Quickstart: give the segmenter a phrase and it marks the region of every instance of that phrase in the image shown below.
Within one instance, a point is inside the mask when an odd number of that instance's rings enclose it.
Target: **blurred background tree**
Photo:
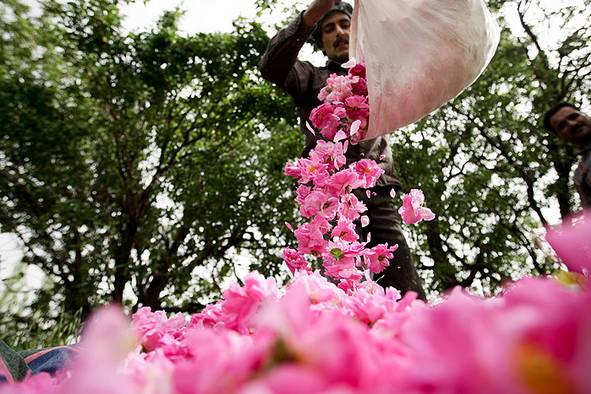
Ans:
[[[578,209],[578,200],[572,180],[572,172],[577,161],[574,147],[564,144],[543,127],[543,114],[560,101],[570,101],[589,110],[591,62],[591,49],[588,45],[591,35],[589,1],[551,2],[545,1],[521,0],[517,1],[491,1],[489,5],[498,12],[502,29],[501,43],[489,67],[477,82],[449,104],[417,124],[393,135],[395,163],[399,164],[406,189],[419,185],[424,190],[431,208],[440,215],[436,221],[412,229],[421,270],[434,290],[444,291],[458,285],[471,288],[486,294],[495,293],[505,281],[530,274],[539,275],[549,274],[559,267],[543,246],[540,237],[544,225],[553,224]]]
[[[231,33],[183,35],[178,28],[181,10],[164,13],[155,29],[139,33],[125,33],[118,0],[40,1],[41,15],[32,17],[24,0],[3,0],[0,9],[0,232],[18,235],[24,256],[13,277],[4,279],[0,297],[0,339],[20,347],[55,344],[75,338],[79,322],[96,304],[111,301],[121,302],[131,310],[143,305],[170,311],[195,312],[220,294],[222,284],[252,269],[284,280],[279,251],[294,240],[282,223],[295,222],[293,183],[281,174],[284,162],[299,155],[303,144],[290,98],[261,79],[256,68],[269,34],[255,21],[237,20]],[[545,1],[489,1],[504,28],[498,52],[483,76],[457,99],[424,120],[392,135],[393,153],[405,190],[418,186],[425,191],[428,205],[439,215],[436,221],[408,228],[421,273],[433,297],[458,284],[484,294],[495,294],[506,280],[528,274],[547,274],[558,267],[539,241],[539,228],[578,209],[570,174],[576,161],[574,151],[542,128],[541,116],[556,101],[571,100],[589,110],[589,74],[591,70],[589,1],[571,1],[571,6]],[[303,2],[277,1],[257,2],[261,17],[280,9],[302,9]],[[34,265],[44,273],[44,285],[25,296],[26,268]]]
[[[11,0],[0,5],[1,43],[0,50],[0,231],[17,235],[24,250],[23,264],[39,267],[45,275],[45,283],[27,304],[2,315],[2,324],[13,324],[10,330],[0,329],[9,344],[13,333],[25,329],[31,316],[54,320],[60,315],[85,317],[93,306],[108,301],[123,303],[132,310],[140,306],[195,312],[220,293],[220,283],[237,276],[236,270],[256,269],[267,275],[280,275],[280,252],[285,243],[284,221],[293,221],[295,208],[291,201],[291,182],[282,175],[284,161],[302,148],[295,128],[296,118],[286,98],[261,81],[255,69],[268,38],[258,23],[236,21],[234,33],[205,34],[183,37],[176,28],[181,11],[164,13],[155,29],[139,34],[123,33],[117,0],[63,2],[44,0],[41,17],[31,17],[23,1]]]

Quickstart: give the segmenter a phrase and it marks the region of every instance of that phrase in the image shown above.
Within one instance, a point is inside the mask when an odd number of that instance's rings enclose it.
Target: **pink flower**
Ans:
[[[360,63],[358,63],[354,65],[356,66],[351,67],[348,72],[350,76],[356,76],[362,79],[366,79],[366,69],[364,65]]]
[[[171,393],[182,394],[199,394],[234,393],[243,388],[265,362],[266,355],[270,352],[273,338],[269,336],[251,335],[253,336],[241,335],[233,331],[222,329],[215,330],[207,329],[194,329],[188,331],[186,341],[188,347],[194,350],[193,357],[177,365],[173,374],[174,389]]]
[[[341,197],[341,202],[340,206],[339,211],[340,218],[346,219],[352,221],[356,220],[360,215],[362,213],[366,211],[367,209],[366,205],[362,202],[353,194],[348,194]]]
[[[297,271],[303,270],[304,271],[311,271],[308,263],[306,260],[304,255],[300,253],[296,250],[289,248],[285,248],[283,251],[283,260],[286,264],[293,275]]]
[[[338,196],[349,193],[353,190],[363,186],[365,182],[359,176],[357,172],[352,169],[348,168],[331,175],[326,186],[327,190],[334,195]]]
[[[190,328],[194,328],[213,327],[216,325],[221,323],[223,313],[222,308],[222,302],[218,302],[216,303],[207,305],[202,311],[198,313],[193,315],[190,322],[187,327]]]
[[[405,224],[414,224],[424,220],[428,221],[432,220],[436,217],[431,210],[421,205],[424,203],[424,196],[422,191],[418,189],[411,189],[410,194],[403,194],[403,206],[398,210]]]
[[[340,240],[335,241],[329,241],[323,256],[323,264],[326,274],[335,278],[342,278],[346,279],[352,276],[357,276],[359,272],[356,267],[358,259],[360,259],[364,249],[364,244],[357,242],[348,242]]]
[[[333,226],[326,218],[321,215],[317,215],[310,221],[310,225],[312,226],[319,231],[324,235],[332,230]]]
[[[393,253],[398,249],[398,245],[396,244],[390,248],[387,244],[379,244],[370,249],[368,249],[364,255],[365,264],[369,270],[373,273],[378,273],[382,272],[385,268],[389,266],[390,261],[393,257]]]
[[[334,309],[336,305],[339,305],[346,300],[346,294],[340,289],[324,277],[320,275],[318,271],[312,273],[301,271],[295,274],[293,280],[290,285],[290,288],[294,286],[302,286],[305,290],[309,297],[312,305],[322,304],[326,304],[326,308]]]
[[[152,351],[158,348],[162,349],[164,354],[171,359],[183,357],[187,354],[187,349],[183,346],[181,342],[184,335],[186,323],[184,315],[180,314],[176,314],[169,319],[164,311],[151,312],[150,307],[142,307],[132,317],[133,326],[137,330],[143,345],[146,351]]]
[[[342,143],[335,143],[319,140],[315,148],[310,153],[310,157],[313,161],[320,162],[327,164],[327,170],[332,171],[337,170],[344,166],[346,162],[346,158],[344,154],[344,147]]]
[[[284,364],[278,366],[256,381],[248,383],[240,393],[241,394],[274,393],[291,394],[297,394],[320,393],[331,392],[330,388],[331,384],[321,372],[305,365],[289,364]]]
[[[344,76],[333,74],[327,79],[327,86],[320,91],[318,96],[319,100],[326,103],[343,102],[348,97],[352,94],[352,85],[351,87],[352,80],[348,76]]]
[[[298,179],[301,177],[301,169],[297,162],[289,162],[285,165],[284,169],[284,173],[285,175],[293,178]]]
[[[221,320],[224,324],[226,328],[231,329],[243,334],[249,333],[251,322],[250,320],[259,308],[262,302],[268,299],[273,299],[278,297],[278,291],[273,278],[266,279],[261,275],[255,272],[251,272],[246,276],[243,288],[237,284],[233,284],[230,288],[223,293],[224,299],[222,306],[222,315]]]
[[[366,79],[360,78],[357,82],[352,84],[352,94],[357,95],[363,96],[367,96],[368,94],[368,88]]]
[[[344,218],[340,218],[337,224],[334,228],[331,233],[331,238],[338,238],[345,241],[352,242],[356,241],[360,238],[355,229],[355,226],[353,222]]]
[[[298,166],[300,170],[300,176],[299,183],[305,184],[311,181],[318,185],[323,185],[329,177],[326,164],[308,159],[300,158],[298,161]]]
[[[374,187],[377,181],[384,172],[384,170],[378,166],[376,162],[372,160],[367,159],[363,159],[358,161],[354,164],[354,168],[357,173],[364,182],[363,187],[368,189]]]
[[[55,378],[48,373],[44,372],[39,374],[30,376],[21,382],[8,380],[7,382],[2,382],[0,388],[0,393],[5,394],[56,394],[61,393],[60,387],[58,386]],[[2,371],[3,376],[6,372]]]
[[[556,228],[548,229],[546,238],[557,254],[571,271],[585,272],[591,273],[591,209],[587,209],[576,222],[572,218],[566,221]]]
[[[387,292],[380,286],[374,282],[365,282],[357,287],[347,300],[347,305],[350,312],[362,323],[370,325],[375,323],[388,313],[392,313],[396,307],[396,302],[400,297],[400,293],[396,290],[389,289]]]
[[[591,316],[579,312],[591,308],[591,295],[583,292],[574,292],[549,279],[527,279],[511,285],[502,298],[488,300],[467,296],[457,289],[443,302],[433,308],[417,308],[401,328],[400,339],[406,345],[407,365],[421,365],[421,372],[410,367],[400,371],[402,377],[401,392],[426,392],[424,388],[437,387],[440,392],[482,392],[484,387],[488,393],[519,393],[542,392],[549,389],[553,392],[587,392],[591,387],[588,375],[588,365],[591,355],[591,337],[583,332],[588,332],[591,325]]]
[[[326,247],[327,241],[323,237],[323,232],[319,230],[318,226],[314,226],[309,223],[305,223],[296,228],[295,235],[298,242],[298,250],[300,253],[304,253],[308,254],[312,253],[317,254],[322,254]]]
[[[348,119],[355,120],[362,119],[366,120],[369,116],[369,106],[367,102],[367,98],[363,96],[356,95],[349,97],[345,100],[345,106]]]
[[[101,308],[94,312],[85,326],[79,348],[80,352],[74,360],[68,373],[71,376],[63,381],[60,392],[65,393],[83,393],[98,394],[121,393],[138,393],[142,391],[132,379],[128,379],[121,371],[125,365],[125,361],[138,346],[136,331],[131,326],[121,307],[111,305]]]
[[[270,365],[286,365],[303,368],[316,375],[320,380],[325,382],[327,389],[321,392],[347,393],[358,392],[374,392],[379,375],[383,374],[380,355],[366,326],[335,310],[324,309],[319,313],[309,313],[311,306],[308,294],[299,284],[291,287],[280,301],[268,305],[263,312],[260,324],[276,333],[280,339],[277,349],[271,353],[290,361],[281,364],[275,359],[270,360]],[[317,381],[308,377],[302,377],[306,382],[306,387],[315,390]],[[280,388],[280,392],[292,389]],[[298,386],[296,381],[289,386]],[[281,383],[286,383],[285,379],[280,379]]]
[[[302,216],[308,218],[315,215],[319,215],[328,220],[332,220],[335,216],[337,212],[339,202],[338,198],[332,196],[318,190],[314,190],[308,195],[307,195],[300,208],[300,212]]]
[[[336,133],[337,129],[340,124],[341,118],[338,114],[336,107],[329,103],[325,103],[320,106],[312,110],[310,117],[310,121],[312,122],[313,126],[320,130],[321,133],[325,138],[332,139]]]
[[[305,185],[299,185],[297,189],[296,190],[296,200],[300,205],[303,204],[307,196],[311,193],[312,189],[309,187]]]

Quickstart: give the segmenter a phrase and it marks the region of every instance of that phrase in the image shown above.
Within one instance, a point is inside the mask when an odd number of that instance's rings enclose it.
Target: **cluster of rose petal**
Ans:
[[[361,242],[355,224],[357,220],[363,227],[369,223],[369,218],[362,213],[368,209],[352,192],[356,189],[366,189],[368,196],[384,171],[374,160],[363,159],[347,165],[345,154],[350,143],[355,145],[362,140],[367,130],[369,114],[365,68],[362,64],[350,63],[348,75],[331,75],[318,97],[323,103],[312,111],[310,118],[313,126],[321,133],[325,140],[320,140],[308,156],[286,165],[285,174],[298,180],[297,199],[300,215],[307,220],[294,231],[298,244],[297,249],[285,248],[283,258],[292,273],[301,270],[311,272],[310,260],[321,261],[323,273],[337,281],[342,289],[352,291],[363,278],[370,278],[371,274],[383,271],[389,264],[398,245],[381,244],[366,249],[367,242]],[[420,190],[413,189],[410,194],[404,196],[400,213],[406,223],[416,223],[423,219],[430,220],[435,217],[428,208],[421,207],[425,197]]]
[[[582,287],[566,286],[552,279],[525,279],[508,286],[502,296],[494,299],[484,299],[468,295],[457,289],[439,304],[431,306],[408,295],[401,299],[394,289],[384,290],[372,282],[365,282],[349,295],[318,274],[299,271],[285,289],[278,289],[273,281],[253,272],[248,275],[243,286],[234,285],[225,292],[222,300],[188,319],[182,315],[167,316],[162,312],[151,312],[149,308],[140,309],[129,322],[119,308],[108,307],[97,312],[87,325],[78,356],[67,371],[52,378],[48,375],[36,375],[19,384],[0,386],[1,394],[64,394],[68,393],[127,394],[288,393],[292,394],[329,393],[398,393],[405,394],[495,393],[500,394],[591,393],[591,293],[587,279],[581,277]]]
[[[366,79],[366,71],[364,65],[356,64],[352,61],[343,67],[350,67],[347,75],[332,74],[327,81],[327,85],[320,92],[318,98],[323,103],[312,111],[310,117],[312,124],[322,135],[326,140],[338,142],[344,140],[349,140],[354,144],[360,142],[366,135],[369,118],[369,112],[368,93]]]

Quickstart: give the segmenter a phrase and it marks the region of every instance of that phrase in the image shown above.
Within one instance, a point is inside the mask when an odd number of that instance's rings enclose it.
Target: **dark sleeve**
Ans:
[[[314,28],[306,25],[303,20],[303,12],[285,28],[280,31],[273,37],[269,43],[266,51],[261,59],[259,67],[263,78],[278,85],[281,88],[297,100],[306,94],[309,85],[315,71],[315,67],[311,63],[301,61],[297,59],[299,52],[311,34]]]
[[[580,174],[576,174],[575,179],[575,185],[580,196],[583,208],[591,208],[591,153],[587,153],[585,158],[581,163]]]

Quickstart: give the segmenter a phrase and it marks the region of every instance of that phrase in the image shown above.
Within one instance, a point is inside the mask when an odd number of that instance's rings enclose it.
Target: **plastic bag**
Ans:
[[[500,38],[498,26],[482,0],[355,0],[352,22],[351,43],[351,57],[365,63],[371,111],[367,139],[374,138],[415,122],[454,98],[477,79],[493,57]]]

